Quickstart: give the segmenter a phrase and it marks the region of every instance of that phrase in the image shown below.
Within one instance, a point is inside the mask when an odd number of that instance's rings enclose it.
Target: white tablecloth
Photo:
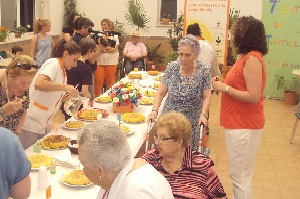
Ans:
[[[71,187],[60,182],[62,175],[67,171],[73,169],[60,166],[56,166],[56,174],[49,174],[49,182],[51,186],[52,191],[52,195],[51,199],[59,199],[68,198],[72,199],[79,198],[77,199],[85,198],[87,199],[92,198],[96,198],[99,188],[97,185],[92,185],[84,187]],[[132,151],[132,155],[135,156],[144,142],[148,130],[148,126],[146,122],[133,124],[134,123],[126,123],[127,126],[134,129],[134,133],[130,135],[127,135],[130,146]],[[38,175],[38,171],[31,171],[30,175],[32,181],[31,194],[30,199],[45,199],[45,191],[39,190],[37,185]],[[106,118],[109,120],[117,120],[117,114],[112,112],[112,103],[100,103],[94,102],[94,108],[100,108],[108,110],[109,116]],[[57,132],[50,132],[50,134],[59,134],[64,135],[72,139],[76,139],[77,137],[78,130],[72,130],[64,129],[61,125]],[[134,108],[133,112],[143,113],[145,116],[147,118],[151,111],[153,105],[140,105]],[[50,150],[42,150],[42,153],[52,156],[62,153],[63,150],[49,151]],[[34,154],[32,146],[25,151],[27,155]],[[78,155],[72,154],[73,159],[78,159]],[[65,150],[69,149],[64,149]]]

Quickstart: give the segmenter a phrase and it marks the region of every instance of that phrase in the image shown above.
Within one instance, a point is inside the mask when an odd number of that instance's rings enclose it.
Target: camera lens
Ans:
[[[92,28],[88,28],[88,32],[91,33],[92,32]]]

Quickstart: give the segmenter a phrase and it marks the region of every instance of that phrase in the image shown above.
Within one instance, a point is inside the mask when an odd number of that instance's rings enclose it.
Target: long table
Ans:
[[[51,199],[55,199],[70,198],[74,199],[77,198],[95,198],[99,190],[99,186],[93,185],[82,187],[73,187],[63,184],[60,180],[63,174],[72,169],[67,167],[57,166],[56,169],[56,174],[49,174],[49,183],[51,186],[52,191],[52,195]],[[129,128],[134,129],[134,133],[130,135],[127,135],[127,139],[132,151],[132,155],[135,156],[144,142],[148,130],[148,126],[146,122],[141,123],[125,123]],[[45,198],[45,191],[39,190],[37,182],[38,178],[38,171],[36,170],[30,173],[31,178],[32,182],[31,193],[30,199],[41,199]],[[117,119],[117,114],[112,112],[112,103],[100,103],[94,102],[93,107],[98,108],[106,109],[110,115],[105,119],[116,121]],[[57,132],[53,131],[48,134],[57,134],[64,135],[72,139],[77,139],[78,130],[69,130],[62,127],[61,124]],[[133,112],[142,113],[147,117],[150,113],[153,105],[140,105],[134,108]],[[42,150],[41,154],[46,154],[52,156],[58,155],[64,151],[62,150],[51,151],[49,150]],[[33,145],[25,151],[27,155],[33,154]],[[79,161],[78,159],[78,155],[72,154],[72,158]],[[71,120],[75,120],[72,117]],[[68,148],[63,150],[69,150]],[[87,124],[88,122],[84,122]]]

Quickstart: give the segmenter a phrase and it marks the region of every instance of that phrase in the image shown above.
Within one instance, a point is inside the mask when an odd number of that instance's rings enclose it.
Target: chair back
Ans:
[[[300,101],[293,110],[295,113],[300,113]]]

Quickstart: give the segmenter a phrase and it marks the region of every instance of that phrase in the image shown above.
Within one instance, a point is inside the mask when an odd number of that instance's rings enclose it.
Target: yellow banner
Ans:
[[[229,7],[230,0],[186,0],[185,3],[184,15],[185,19],[185,24],[184,28],[186,31],[187,26],[194,23],[198,23],[202,31],[202,37],[212,45],[217,54],[218,58],[218,62],[226,64],[226,59],[225,55],[227,51],[228,30],[227,25],[228,21]]]

